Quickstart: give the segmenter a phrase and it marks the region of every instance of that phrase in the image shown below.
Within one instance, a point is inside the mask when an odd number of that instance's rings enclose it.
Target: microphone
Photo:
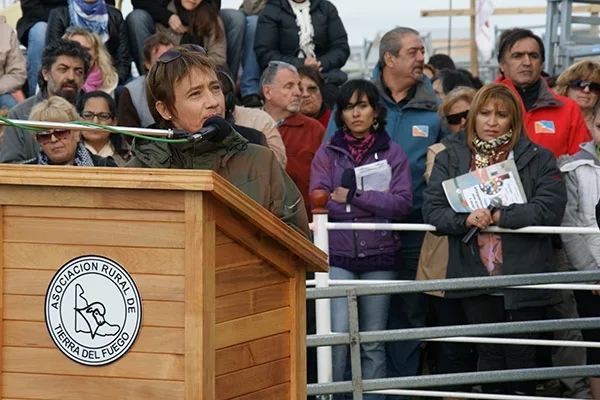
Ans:
[[[203,126],[200,130],[192,134],[186,139],[190,142],[194,142],[195,143],[205,141],[207,140],[213,142],[220,142],[226,138],[230,132],[231,127],[224,119],[218,116],[214,116],[209,118],[204,122]]]
[[[341,182],[341,187],[349,189],[351,191],[355,191],[356,187],[356,176],[355,171],[353,168],[349,168],[344,170],[342,175]],[[351,210],[351,208],[350,204],[346,204],[346,211],[348,214]]]
[[[462,242],[466,245],[472,238],[474,236],[478,233],[479,233],[480,228],[474,226],[472,227],[471,227],[468,233],[463,237]],[[487,208],[490,212],[491,213],[493,213],[497,208],[502,206],[502,201],[499,197],[495,197],[491,199],[490,203]]]

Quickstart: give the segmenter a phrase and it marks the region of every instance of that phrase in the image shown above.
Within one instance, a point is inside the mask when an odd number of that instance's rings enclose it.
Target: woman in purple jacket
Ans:
[[[408,214],[412,204],[412,185],[408,159],[400,146],[391,140],[385,129],[385,108],[380,105],[378,92],[374,84],[365,80],[352,80],[342,86],[338,95],[335,120],[339,129],[332,138],[321,146],[312,162],[310,190],[323,189],[331,195],[326,205],[331,222],[368,222],[387,223],[403,218]],[[349,280],[391,280],[397,278],[400,244],[398,233],[390,231],[368,231],[332,230],[329,234],[330,278]],[[359,302],[360,331],[384,330],[386,326],[390,299],[389,295],[360,297]],[[391,170],[388,190],[385,186],[379,190],[363,190],[362,184],[358,188],[354,168],[386,160]],[[383,343],[362,344],[362,370],[364,379],[386,378],[386,362],[385,347]],[[346,298],[332,299],[332,331],[337,332],[348,332],[348,315]],[[335,346],[333,350],[334,381],[343,380],[347,365],[347,346]],[[383,399],[385,395],[366,395],[364,399],[375,400]]]

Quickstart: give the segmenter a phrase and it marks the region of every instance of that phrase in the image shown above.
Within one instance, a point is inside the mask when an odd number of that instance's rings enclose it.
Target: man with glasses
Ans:
[[[520,98],[526,112],[525,117],[526,128],[529,136],[532,141],[554,152],[556,157],[566,154],[575,154],[580,150],[579,145],[590,140],[590,135],[578,105],[572,100],[566,97],[560,96],[551,91],[546,82],[541,76],[545,53],[542,39],[529,30],[516,28],[504,32],[501,37],[498,52],[498,59],[501,75],[496,82],[509,86]]]
[[[552,151],[556,157],[567,154],[576,154],[580,149],[579,145],[589,141],[591,137],[579,106],[570,98],[558,95],[551,90],[541,75],[545,54],[543,40],[529,30],[517,28],[503,32],[498,51],[498,58],[501,76],[495,82],[507,85],[518,95],[526,112],[523,117],[530,140]],[[553,366],[573,366],[586,364],[586,353],[584,348],[562,346],[555,349],[552,359]],[[563,302],[555,306],[547,307],[547,317],[553,319],[578,318],[573,291],[562,290]],[[587,380],[583,378],[564,378],[560,381],[566,386],[564,396],[570,398],[590,399],[591,395]],[[557,267],[557,271],[567,271],[569,267],[559,236],[555,235],[553,239]],[[562,330],[554,332],[554,340],[583,341],[581,330]]]
[[[87,51],[77,42],[60,39],[44,49],[42,56],[42,64],[38,75],[39,92],[13,108],[9,114],[9,119],[27,120],[32,109],[37,104],[54,96],[63,97],[72,104],[76,104],[84,81],[89,71],[90,63],[90,57]],[[3,145],[0,151],[0,163],[16,163],[36,157],[39,147],[32,135],[25,129],[10,126],[5,129]]]

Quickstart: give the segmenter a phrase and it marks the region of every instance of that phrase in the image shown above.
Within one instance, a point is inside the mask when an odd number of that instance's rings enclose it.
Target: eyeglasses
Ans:
[[[456,125],[460,124],[463,118],[466,119],[468,114],[468,109],[460,113],[452,114],[446,116],[446,119],[449,125]]]
[[[165,64],[169,63],[181,57],[183,55],[179,49],[174,48],[167,51],[160,56],[157,61],[160,63]],[[203,54],[207,54],[206,50],[202,46],[191,44],[187,44],[178,47],[191,51],[195,51]]]
[[[40,145],[44,145],[50,142],[53,135],[57,140],[63,140],[67,138],[71,134],[71,130],[61,129],[53,129],[55,130],[42,131],[36,133],[36,139]]]
[[[107,121],[113,118],[112,114],[107,112],[93,113],[95,112],[87,111],[83,111],[81,115],[83,119],[92,121],[96,116],[100,121]]]
[[[592,92],[596,94],[600,94],[600,84],[598,83],[594,83],[579,79],[575,80],[571,80],[569,84],[569,87],[573,89],[582,91],[583,90],[587,87],[588,88],[590,92]]]
[[[313,95],[318,93],[319,91],[319,87],[317,86],[302,86],[301,84],[301,89],[304,93],[304,89],[309,95]]]

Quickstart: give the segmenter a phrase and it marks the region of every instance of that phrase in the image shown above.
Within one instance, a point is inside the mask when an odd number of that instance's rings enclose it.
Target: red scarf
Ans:
[[[345,132],[344,138],[349,147],[350,152],[355,161],[358,166],[362,160],[369,149],[371,148],[375,141],[375,135],[370,131],[363,139],[359,139],[355,137],[349,132]]]

